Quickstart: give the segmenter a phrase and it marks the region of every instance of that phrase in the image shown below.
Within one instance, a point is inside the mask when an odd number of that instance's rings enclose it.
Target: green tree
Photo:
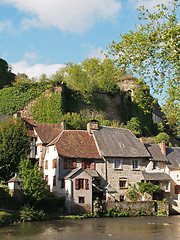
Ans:
[[[6,181],[10,179],[18,170],[18,166],[20,162],[20,159],[23,158],[27,157],[27,156],[30,151],[30,140],[28,136],[27,135],[27,131],[25,125],[21,120],[12,118],[12,119],[8,120],[5,122],[0,122],[0,180]]]
[[[11,85],[15,80],[15,74],[12,73],[10,67],[9,67],[7,62],[1,58],[0,59],[0,88],[1,90],[4,86],[9,85]]]
[[[140,125],[140,121],[137,119],[139,118],[133,117],[129,120],[131,121],[128,121],[126,127],[130,130],[138,137],[139,137],[143,134],[142,133]]]
[[[47,183],[43,178],[43,174],[40,170],[39,172],[39,166],[37,162],[34,166],[33,166],[29,158],[22,158],[20,163],[19,166],[19,175],[22,179],[23,181],[22,188],[26,201],[31,204],[35,204],[43,199],[44,196],[47,192]]]
[[[167,146],[169,145],[170,138],[168,134],[164,132],[159,133],[156,137],[154,137],[156,143],[160,143],[164,140],[165,141]]]
[[[119,70],[122,74],[129,73],[138,75],[139,78],[146,80],[154,90],[154,93],[165,94],[165,101],[164,110],[168,119],[168,123],[175,124],[177,128],[179,127],[178,123],[180,122],[180,93],[179,89],[180,85],[180,63],[179,65],[180,57],[179,53],[180,51],[180,42],[179,40],[180,26],[177,19],[178,0],[173,0],[169,6],[163,5],[165,4],[157,5],[156,9],[152,12],[144,7],[140,7],[139,19],[143,21],[143,23],[138,25],[135,31],[130,30],[129,33],[120,34],[120,42],[116,43],[114,40],[109,46],[109,54],[110,54],[116,57],[116,62],[119,66]]]

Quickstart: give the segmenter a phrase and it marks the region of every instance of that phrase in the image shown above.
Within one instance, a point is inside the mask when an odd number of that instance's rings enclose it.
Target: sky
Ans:
[[[30,78],[39,76],[44,73],[48,76],[54,73],[68,62],[80,63],[85,59],[91,57],[98,57],[103,59],[104,55],[101,52],[106,50],[108,46],[113,40],[118,42],[120,33],[124,33],[135,28],[135,24],[138,24],[138,13],[136,9],[138,6],[143,5],[151,10],[155,4],[168,2],[168,0],[0,0],[0,58],[3,58],[12,68],[12,72],[17,73],[26,73]]]

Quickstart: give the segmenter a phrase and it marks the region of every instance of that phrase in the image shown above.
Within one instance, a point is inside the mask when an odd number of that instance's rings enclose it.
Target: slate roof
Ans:
[[[62,131],[61,125],[59,124],[55,124],[41,123],[37,123],[35,128],[34,128],[41,140],[44,144],[48,144],[49,143],[59,135]]]
[[[53,145],[55,144],[59,155],[63,157],[75,158],[94,159],[98,159],[102,158],[100,156],[94,140],[93,136],[88,133],[88,131],[82,130],[65,130],[57,136],[48,146]]]
[[[99,130],[93,130],[93,133],[96,140],[102,156],[107,157],[134,157],[132,158],[141,157],[149,157],[150,155],[144,146],[139,139],[136,138],[128,129],[124,129],[109,127],[99,127]]]
[[[6,121],[7,119],[13,117],[10,115],[0,114],[0,121]]]
[[[154,114],[162,118],[162,120],[165,116],[164,113],[163,113],[161,108],[159,104],[158,103],[154,103],[153,108],[153,110],[152,110]]]
[[[67,179],[68,179],[72,177],[77,173],[80,171],[81,172],[85,171],[86,172],[93,178],[94,177],[99,177],[99,176],[96,170],[92,170],[79,168],[75,168],[77,169],[73,169],[72,171],[67,172],[63,175],[58,178],[60,179],[64,179],[62,178]]]
[[[167,165],[170,168],[180,168],[180,147],[172,147],[170,148],[166,148],[166,154],[167,158],[169,161]]]
[[[23,182],[23,180],[16,175],[8,181],[8,183],[13,182]]]
[[[153,181],[169,181],[171,179],[169,175],[165,173],[158,173],[160,172],[156,173],[148,173],[144,171],[142,171],[142,176],[143,174],[144,180],[148,181],[147,180],[151,181],[155,180]]]
[[[165,157],[161,151],[161,149],[159,145],[157,144],[145,144],[146,149],[147,149],[150,154],[152,160],[155,161],[159,161],[166,162],[168,161],[166,157]]]

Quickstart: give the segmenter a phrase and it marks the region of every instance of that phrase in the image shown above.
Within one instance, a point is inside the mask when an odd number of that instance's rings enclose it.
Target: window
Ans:
[[[160,162],[153,162],[153,169],[155,169],[159,170],[160,168]]]
[[[82,169],[90,169],[94,170],[95,169],[94,165],[95,167],[95,163],[91,160],[83,160],[82,162],[81,160],[81,165]]]
[[[138,170],[139,168],[139,161],[137,160],[133,160],[132,163],[132,169],[134,170]]]
[[[53,176],[53,186],[56,186],[56,176],[57,175]]]
[[[76,178],[75,181],[75,189],[77,190],[81,189],[85,189],[88,190],[89,188],[89,180],[88,179]]]
[[[175,194],[180,194],[180,185],[175,185]]]
[[[46,160],[45,163],[45,168],[47,171],[48,167],[48,160]]]
[[[79,201],[77,202],[81,203],[85,203],[85,197],[78,197],[79,199]]]
[[[114,169],[122,169],[122,160],[121,160],[117,159],[119,160],[114,160]]]
[[[65,179],[61,179],[61,189],[65,189]]]
[[[122,189],[127,188],[127,179],[119,179],[119,188]]]
[[[76,168],[76,159],[64,159],[64,169],[72,169]]]
[[[52,162],[52,167],[53,169],[56,168],[56,159],[53,159]]]

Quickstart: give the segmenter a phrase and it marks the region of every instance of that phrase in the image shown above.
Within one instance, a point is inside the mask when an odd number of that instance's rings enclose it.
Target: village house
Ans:
[[[52,142],[48,144],[46,151],[44,163],[44,174],[46,181],[47,181],[51,191],[53,191],[56,195],[60,196],[64,196],[66,199],[66,206],[69,212],[77,211],[84,209],[89,212],[93,211],[92,210],[92,201],[97,197],[100,192],[101,196],[103,193],[102,189],[100,189],[101,184],[103,184],[104,169],[104,165],[95,143],[92,135],[90,135],[88,131],[80,130],[65,130],[57,136]]]
[[[171,147],[166,148],[166,154],[168,161],[168,163],[166,167],[168,173],[171,178],[170,185],[171,183],[170,200],[170,212],[174,214],[179,214],[180,212],[180,147]]]

